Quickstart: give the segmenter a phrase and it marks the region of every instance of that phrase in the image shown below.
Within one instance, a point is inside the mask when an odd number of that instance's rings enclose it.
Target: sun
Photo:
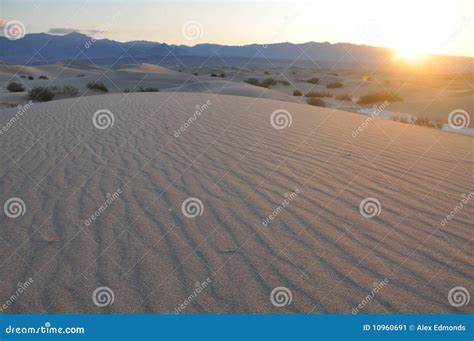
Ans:
[[[425,57],[428,53],[429,52],[420,45],[412,44],[403,43],[405,44],[400,45],[394,49],[395,51],[395,57],[393,57],[397,60],[400,60],[414,62],[419,61]]]

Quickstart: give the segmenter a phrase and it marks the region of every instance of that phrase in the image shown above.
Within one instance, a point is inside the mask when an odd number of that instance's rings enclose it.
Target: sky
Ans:
[[[107,38],[121,41],[146,40],[176,44],[193,45],[201,43],[215,43],[229,45],[241,45],[254,43],[267,44],[287,41],[297,43],[312,41],[337,43],[344,42],[389,47],[406,56],[415,56],[427,53],[474,56],[474,0],[383,0],[265,1],[172,1],[150,0],[0,0],[0,16],[4,24],[11,20],[18,20],[24,25],[26,33],[43,32],[61,34],[78,31],[100,38]]]

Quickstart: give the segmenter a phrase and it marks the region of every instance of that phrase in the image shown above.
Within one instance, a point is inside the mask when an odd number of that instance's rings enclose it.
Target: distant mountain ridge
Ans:
[[[0,37],[0,60],[14,64],[48,64],[66,60],[72,60],[96,64],[149,62],[157,64],[160,60],[164,65],[194,64],[237,64],[245,62],[251,65],[255,63],[279,64],[284,63],[299,66],[324,66],[337,64],[342,65],[350,64],[369,67],[385,64],[393,58],[393,51],[387,48],[369,46],[344,43],[310,42],[299,44],[285,42],[265,45],[255,44],[240,46],[231,46],[215,44],[199,44],[194,46],[176,45],[169,45],[165,43],[142,41],[119,42],[107,39],[96,39],[80,33],[74,32],[63,36],[40,33],[27,34],[23,38],[16,40],[10,40],[4,37]],[[459,57],[438,56],[437,59],[446,59],[451,63],[460,63],[461,69],[467,63],[471,62],[473,58]]]

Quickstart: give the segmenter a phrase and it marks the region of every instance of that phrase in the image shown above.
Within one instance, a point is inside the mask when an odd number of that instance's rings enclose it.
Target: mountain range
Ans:
[[[36,33],[28,34],[17,40],[10,40],[5,37],[0,37],[0,60],[7,63],[32,65],[57,63],[63,61],[71,61],[103,65],[146,62],[170,66],[181,65],[189,66],[207,64],[247,65],[270,64],[279,65],[283,64],[306,67],[328,67],[337,64],[341,66],[348,65],[364,67],[371,67],[390,64],[393,59],[394,53],[391,49],[371,46],[346,43],[311,42],[296,44],[287,42],[264,45],[258,44],[239,46],[233,46],[214,44],[199,44],[194,46],[176,45],[171,45],[164,43],[145,41],[120,42],[108,39],[97,39],[77,32],[73,32],[66,35],[52,35],[44,33]],[[448,56],[431,56],[429,63],[434,62],[454,71],[464,70],[471,65],[473,58]]]

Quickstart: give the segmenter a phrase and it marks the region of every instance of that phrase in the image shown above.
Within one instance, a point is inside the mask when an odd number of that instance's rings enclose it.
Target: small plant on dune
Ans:
[[[322,99],[314,97],[309,97],[311,98],[307,98],[306,103],[313,106],[326,107],[326,104]]]
[[[306,82],[312,84],[318,84],[319,82],[319,78],[314,78],[316,77],[308,79],[307,78]]]
[[[78,95],[79,91],[78,89],[72,86],[68,85],[65,85],[61,88],[56,89],[58,90],[53,90],[53,92],[59,96],[62,96],[73,97]]]
[[[132,89],[128,88],[124,89],[124,93],[141,92],[159,92],[159,90],[158,88],[148,87],[145,88],[141,87],[137,87],[139,88],[134,88]]]
[[[332,97],[332,94],[328,92],[323,92],[311,91],[307,93],[306,92],[305,97],[311,98],[309,97]]]
[[[255,78],[250,78],[248,79],[243,81],[246,83],[257,86],[266,88],[270,88],[272,86],[277,84],[277,82],[276,80],[272,78],[268,78],[261,81]]]
[[[48,76],[42,75],[38,77],[38,79],[47,80],[50,78],[46,77]]]
[[[32,76],[28,76],[29,81],[30,80],[34,80],[34,77]]]
[[[346,93],[342,93],[344,94],[339,94],[335,96],[335,99],[343,101],[346,101],[350,102],[352,101],[352,97],[348,94]]]
[[[16,82],[10,82],[7,87],[7,90],[10,92],[21,92],[25,91],[25,87],[21,84]]]
[[[221,72],[222,73],[211,73],[210,76],[211,77],[225,78],[226,76],[225,74]]]
[[[91,82],[87,83],[87,88],[91,89],[92,90],[98,90],[104,92],[108,92],[108,88],[106,87],[104,83],[95,81],[93,82]]]
[[[335,88],[339,88],[343,87],[343,84],[340,82],[332,82],[328,84],[327,83],[326,88],[330,89]]]
[[[302,92],[296,89],[294,90],[293,91],[293,96],[302,96]]]
[[[435,121],[433,121],[426,117],[417,117],[414,122],[415,125],[423,126],[432,128],[441,129],[442,127],[442,122],[437,120]]]
[[[265,76],[266,75],[270,75],[271,73],[267,71],[264,71]]]
[[[28,98],[31,100],[36,100],[41,102],[50,101],[54,98],[55,94],[55,93],[48,88],[46,87],[35,87],[30,90],[28,94]]]
[[[378,102],[388,101],[391,102],[400,101],[404,100],[401,97],[390,91],[383,91],[385,92],[372,93],[365,95],[361,96],[358,102],[357,103],[362,105],[366,104],[370,104]]]
[[[287,86],[291,85],[289,84],[291,83],[286,80],[278,80],[279,83],[283,85]]]

